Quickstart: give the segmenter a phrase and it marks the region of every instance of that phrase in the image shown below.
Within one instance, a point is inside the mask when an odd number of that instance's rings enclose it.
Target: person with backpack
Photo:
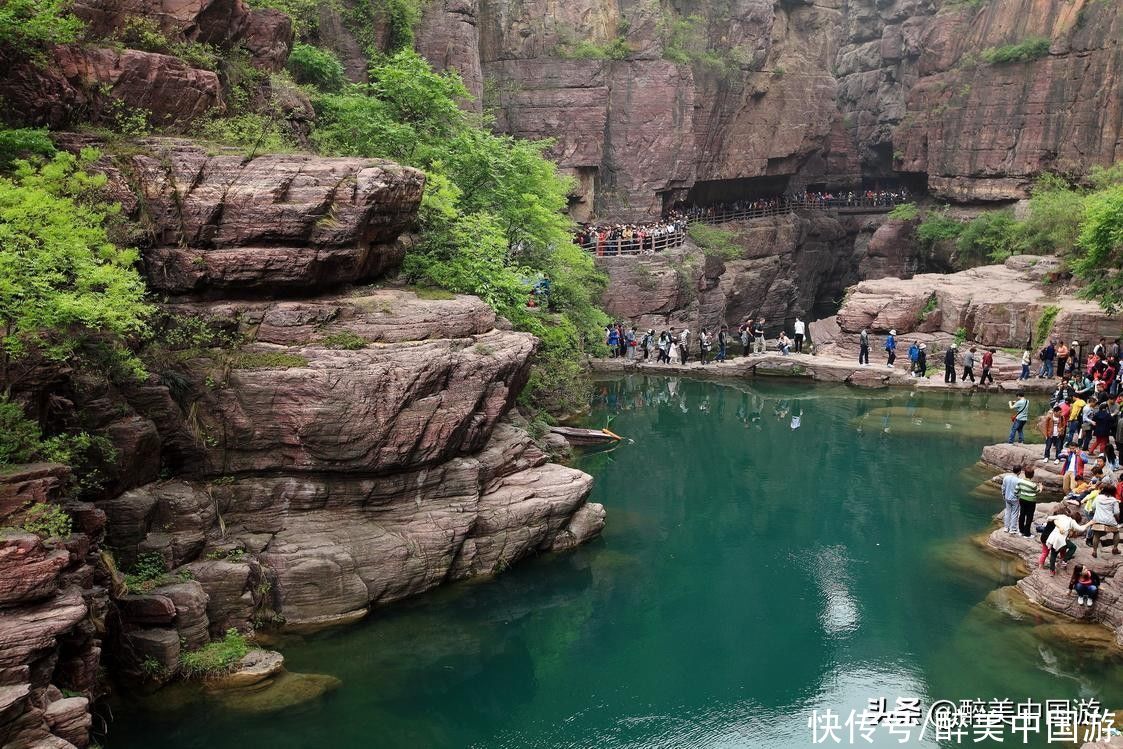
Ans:
[[[896,355],[896,330],[891,328],[885,342],[885,349],[887,353],[887,365],[889,368],[893,368]]]
[[[860,347],[859,354],[859,366],[868,366],[869,362],[869,334],[867,329],[863,328],[860,332],[859,337],[859,343]]]

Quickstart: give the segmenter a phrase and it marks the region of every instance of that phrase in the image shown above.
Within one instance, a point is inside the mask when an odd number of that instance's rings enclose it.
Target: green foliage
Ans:
[[[918,322],[924,322],[938,307],[938,299],[934,292],[926,301],[925,305],[918,314]]]
[[[70,466],[74,474],[79,476],[78,487],[79,491],[92,491],[99,488],[103,480],[102,467],[115,461],[118,456],[115,449],[106,437],[88,435],[85,431],[74,434],[60,434],[44,439],[38,424],[25,417],[22,406],[0,397],[0,468],[16,464],[43,461],[61,463]]]
[[[33,129],[29,128],[11,129],[0,129],[0,170],[8,170],[17,159],[48,158],[56,154],[56,149],[46,129]]]
[[[917,226],[917,237],[926,248],[930,249],[939,242],[958,238],[964,227],[964,223],[951,217],[946,210],[927,213],[923,221]]]
[[[419,299],[430,300],[451,300],[456,298],[455,294],[440,288],[428,286],[411,286],[410,289]]]
[[[954,338],[957,345],[962,345],[966,340],[968,335],[967,331],[964,327],[960,327],[955,331]]]
[[[253,8],[268,8],[277,10],[289,16],[293,23],[293,29],[297,39],[305,40],[314,38],[318,30],[319,20],[319,8],[323,3],[319,0],[248,0],[248,5]]]
[[[894,207],[889,213],[889,218],[893,220],[905,222],[916,219],[919,215],[919,209],[915,203],[903,203]]]
[[[248,157],[268,153],[286,153],[294,151],[296,147],[282,126],[278,117],[256,112],[246,112],[232,116],[210,118],[201,122],[196,131],[198,137],[224,145],[235,147],[245,152]]]
[[[132,16],[127,19],[115,37],[118,42],[129,48],[175,56],[180,58],[193,67],[211,70],[218,70],[220,57],[218,50],[213,46],[197,42],[175,42],[168,39],[156,21],[140,16]]]
[[[0,466],[6,466],[32,462],[40,458],[42,446],[40,429],[36,423],[26,418],[22,406],[6,399],[0,399]]]
[[[1048,55],[1050,46],[1050,40],[1045,38],[1032,37],[1024,40],[1019,43],[988,48],[982,51],[981,55],[984,60],[992,64],[1007,64],[1031,61]]]
[[[964,266],[976,265],[988,262],[1001,262],[1016,251],[1016,224],[1012,212],[1007,210],[999,210],[981,214],[965,225],[960,233],[956,244],[958,262]]]
[[[12,47],[28,54],[34,54],[39,50],[53,44],[63,44],[75,42],[83,28],[82,22],[68,11],[71,4],[68,0],[5,0],[0,6],[0,46]]]
[[[358,350],[366,347],[368,342],[360,336],[348,331],[342,331],[324,336],[321,340],[321,344],[328,348],[348,350]]]
[[[1069,255],[1075,246],[1083,209],[1083,194],[1055,175],[1045,174],[1039,178],[1031,194],[1025,218],[1020,221],[1017,228],[1016,242],[1018,251],[1027,254],[1048,254]]]
[[[138,555],[136,561],[124,576],[125,583],[130,593],[138,593],[149,592],[164,582],[168,571],[164,557],[159,552],[143,552]]]
[[[160,662],[151,656],[146,656],[141,664],[141,669],[145,676],[154,679],[161,678],[164,674],[165,669]]]
[[[701,223],[692,223],[688,229],[688,235],[699,247],[707,257],[714,257],[729,261],[741,258],[745,249],[736,243],[736,233],[722,228]]]
[[[752,53],[737,47],[730,48],[710,49],[705,18],[699,14],[692,14],[687,16],[665,16],[658,21],[657,30],[662,41],[664,58],[676,63],[693,65],[695,69],[721,76],[727,76],[735,72],[750,61]],[[783,67],[777,66],[772,70],[774,77],[782,77],[784,73]]]
[[[312,85],[323,91],[330,92],[340,91],[347,82],[344,69],[338,58],[332,53],[307,44],[296,43],[286,64],[296,83]]]
[[[235,629],[230,627],[221,640],[214,641],[195,651],[181,653],[180,658],[181,671],[187,678],[202,678],[221,675],[230,671],[249,652],[250,646],[247,638]]]
[[[40,536],[44,538],[70,538],[72,523],[71,517],[59,505],[36,503],[25,511],[20,527],[26,531]]]
[[[284,369],[307,366],[309,362],[307,358],[303,356],[286,352],[262,351],[243,351],[232,356],[230,362],[232,368],[249,370],[264,369]]]
[[[1095,192],[1086,199],[1084,213],[1077,244],[1078,251],[1071,264],[1075,274],[1087,284],[1081,294],[1087,298],[1096,299],[1106,310],[1113,311],[1123,305],[1123,213],[1123,183]]]
[[[540,318],[523,314],[532,285],[542,276],[550,280],[549,313],[560,313],[574,329],[567,354],[572,359],[585,340],[597,340],[605,319],[595,305],[605,281],[590,257],[572,244],[572,224],[565,215],[571,182],[560,177],[554,164],[542,156],[547,143],[534,143],[492,133],[458,105],[470,95],[454,73],[435,73],[413,50],[404,50],[371,66],[369,85],[346,87],[341,93],[316,96],[317,124],[311,139],[326,154],[389,158],[426,170],[427,184],[420,211],[421,241],[407,256],[402,269],[409,283],[478,295],[496,310],[525,329],[542,325]]]
[[[0,177],[0,283],[0,381],[6,394],[20,374],[16,368],[33,353],[49,360],[61,361],[78,353],[83,343],[93,338],[108,342],[111,349],[136,373],[143,371],[138,360],[122,346],[122,340],[139,332],[151,309],[143,302],[144,284],[135,268],[138,258],[135,250],[118,248],[109,239],[105,226],[120,208],[98,198],[106,177],[90,175],[83,170],[98,158],[98,152],[86,149],[80,157],[60,152],[39,168],[19,161],[13,177]]]
[[[626,37],[617,37],[605,44],[601,44],[588,40],[561,43],[555,51],[557,56],[567,59],[584,59],[625,60],[630,56],[632,51],[627,42]]]
[[[1034,346],[1042,346],[1047,338],[1060,311],[1059,307],[1051,305],[1045,308],[1035,327]]]

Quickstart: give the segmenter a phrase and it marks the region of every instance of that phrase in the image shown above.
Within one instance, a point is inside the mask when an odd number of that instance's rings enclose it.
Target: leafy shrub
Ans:
[[[248,112],[227,117],[215,117],[202,121],[195,131],[198,137],[224,145],[232,146],[241,149],[249,156],[271,153],[285,153],[295,151],[296,147],[282,127],[278,118],[254,112]]]
[[[66,0],[5,0],[0,6],[0,46],[9,46],[28,54],[52,44],[64,44],[76,41],[83,28],[82,22],[68,11],[70,2]]]
[[[985,49],[981,54],[984,60],[993,64],[1005,64],[1032,61],[1049,55],[1050,40],[1045,38],[1031,37],[1018,43]]]
[[[126,586],[131,593],[138,593],[149,592],[166,581],[168,571],[164,557],[159,552],[143,552],[138,555],[136,560],[129,571],[125,573],[124,578]]]
[[[234,369],[244,369],[248,370],[261,369],[284,369],[308,366],[308,361],[306,357],[285,352],[240,352],[231,358],[231,364]]]
[[[699,223],[692,223],[688,229],[688,235],[699,247],[706,256],[719,258],[723,260],[734,260],[743,256],[745,250],[735,242],[736,236],[735,232],[717,227]]]
[[[70,538],[72,523],[70,515],[57,505],[37,503],[25,511],[21,527],[25,531],[36,534],[44,538]]]
[[[248,5],[253,8],[267,8],[277,10],[287,15],[292,20],[294,33],[297,39],[304,40],[314,38],[318,29],[320,0],[248,0]]]
[[[890,219],[904,222],[913,220],[917,218],[919,214],[919,210],[915,203],[903,203],[894,207],[889,214]]]
[[[967,330],[963,327],[958,327],[955,332],[954,337],[955,343],[958,345],[962,345],[966,340],[968,335]]]
[[[0,399],[0,466],[32,462],[40,457],[41,443],[41,433],[37,424],[25,417],[22,406],[4,399]]]
[[[570,43],[563,43],[558,46],[556,52],[559,57],[570,59],[626,60],[630,55],[632,51],[624,37],[618,37],[605,44],[601,44],[588,40],[582,40]]]
[[[40,167],[20,163],[12,177],[0,177],[0,245],[6,250],[0,254],[0,325],[8,332],[0,344],[0,383],[7,394],[14,383],[31,371],[31,365],[21,368],[32,354],[57,362],[75,356],[89,340],[108,342],[109,348],[135,371],[142,371],[138,361],[122,344],[124,339],[140,332],[151,308],[143,301],[145,288],[136,267],[139,258],[135,250],[118,248],[110,240],[105,227],[120,207],[96,198],[106,178],[83,171],[99,157],[97,152],[86,148],[79,157],[61,152]]]
[[[214,641],[195,651],[181,653],[180,658],[181,671],[187,678],[203,678],[221,675],[230,671],[250,651],[248,639],[236,629],[229,628],[222,639]]]
[[[349,350],[358,350],[366,347],[368,342],[360,336],[348,331],[342,331],[322,337],[321,342],[326,348]]]
[[[1123,305],[1123,249],[1123,184],[1097,191],[1087,198],[1075,255],[1072,261],[1073,271],[1087,284],[1081,293],[1084,297],[1097,300],[1105,309],[1113,311]]]
[[[957,259],[960,264],[966,266],[989,262],[1001,262],[1015,251],[1017,245],[1016,238],[1017,225],[1011,212],[1007,210],[984,212],[964,226],[957,240]]]
[[[1062,179],[1053,175],[1046,174],[1040,177],[1032,191],[1025,218],[1018,223],[1017,251],[1028,254],[1053,254],[1066,255],[1071,254],[1076,244],[1083,211],[1084,195]]]
[[[143,16],[130,16],[116,34],[117,41],[129,48],[179,57],[193,67],[217,71],[220,59],[219,53],[213,46],[197,42],[174,42],[168,39],[157,22]]]
[[[34,129],[30,128],[10,129],[0,129],[0,170],[8,170],[16,159],[29,159],[35,157],[49,158],[56,153],[56,149],[46,129]]]
[[[930,249],[939,242],[957,238],[962,231],[964,226],[963,222],[953,218],[945,210],[926,214],[924,219],[917,227],[917,236],[921,243]]]
[[[307,44],[295,43],[287,63],[288,69],[297,83],[313,85],[323,91],[332,92],[339,91],[346,82],[344,69],[338,58],[332,53]]]

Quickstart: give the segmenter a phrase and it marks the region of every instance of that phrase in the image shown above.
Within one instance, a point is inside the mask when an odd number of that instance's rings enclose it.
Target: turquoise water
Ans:
[[[965,699],[1098,697],[1111,706],[1123,705],[1123,679],[1115,663],[1064,645],[1042,619],[1014,620],[985,601],[991,592],[1014,581],[1009,564],[973,551],[967,537],[985,530],[1000,500],[975,490],[982,476],[972,467],[982,445],[1004,437],[1008,424],[1004,396],[890,393],[767,382],[740,387],[640,376],[600,383],[589,423],[610,428],[635,441],[577,461],[597,478],[593,498],[609,508],[604,538],[572,553],[532,560],[491,581],[454,586],[374,614],[360,625],[285,643],[289,670],[332,674],[343,687],[316,701],[271,715],[246,715],[206,701],[150,712],[133,703],[117,706],[107,746],[223,749],[237,747],[527,748],[532,747],[800,747],[813,745],[807,721],[812,709],[860,710],[870,698]],[[873,736],[879,746],[898,743],[884,727]]]

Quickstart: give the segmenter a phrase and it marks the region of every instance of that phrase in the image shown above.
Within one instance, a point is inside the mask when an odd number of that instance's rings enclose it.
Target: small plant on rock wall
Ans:
[[[234,628],[229,628],[222,639],[214,641],[195,651],[181,654],[180,664],[183,674],[189,678],[202,678],[221,675],[230,671],[251,650],[247,638]]]
[[[962,345],[966,340],[968,335],[967,330],[963,327],[958,327],[954,335],[954,339],[957,345]]]
[[[40,503],[36,503],[26,510],[20,527],[26,531],[40,536],[44,538],[70,538],[72,523],[71,517],[59,506]]]
[[[349,350],[357,350],[365,348],[368,342],[362,337],[348,331],[342,331],[325,336],[321,339],[321,343],[327,348]]]
[[[167,574],[167,566],[164,558],[159,552],[144,552],[139,555],[129,571],[124,576],[129,591],[134,593],[150,591],[161,583]]]
[[[889,214],[890,219],[898,221],[910,221],[916,219],[919,214],[919,210],[915,203],[903,203],[894,207]],[[900,159],[900,156],[895,154],[894,158]]]
[[[158,679],[164,676],[166,671],[163,665],[157,660],[150,656],[146,656],[140,665],[142,673],[147,677],[153,679]]]

